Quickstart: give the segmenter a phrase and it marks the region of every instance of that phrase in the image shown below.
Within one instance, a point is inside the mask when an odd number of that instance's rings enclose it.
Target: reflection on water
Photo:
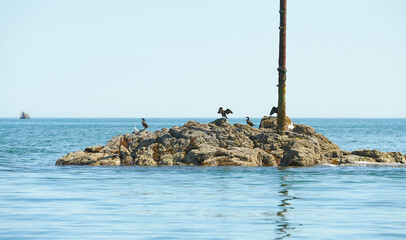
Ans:
[[[276,239],[283,239],[287,237],[291,236],[291,231],[295,229],[289,221],[288,215],[294,208],[291,201],[297,198],[289,194],[289,190],[293,187],[289,181],[289,177],[288,173],[283,170],[283,174],[281,175],[280,184],[280,188],[278,192],[282,202],[278,206],[279,210],[277,213],[278,220],[276,222],[276,232],[278,236]]]

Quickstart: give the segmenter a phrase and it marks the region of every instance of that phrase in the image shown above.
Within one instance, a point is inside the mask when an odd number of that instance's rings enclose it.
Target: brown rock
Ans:
[[[293,129],[294,132],[305,135],[315,135],[316,133],[315,129],[314,128],[307,125],[301,124],[297,124]]]
[[[384,152],[379,151],[375,149],[373,150],[365,149],[361,149],[363,150],[356,150],[351,153],[351,154],[359,156],[366,157],[373,159],[376,162],[385,162],[383,163],[395,162],[395,160],[388,154]]]
[[[277,117],[268,116],[264,116],[261,120],[259,127],[259,129],[267,128],[270,129],[276,130],[277,128]],[[291,119],[287,116],[286,117],[286,125],[288,126],[292,123]]]
[[[288,149],[280,164],[280,166],[309,166],[314,165],[318,163],[318,161],[321,161],[321,157],[320,153],[316,152],[313,147],[306,144],[303,144],[303,142],[295,142],[292,147]]]
[[[393,158],[396,163],[400,163],[404,164],[406,163],[406,159],[404,155],[402,153],[398,152],[387,152],[387,154]]]
[[[96,153],[98,153],[103,147],[99,145],[94,145],[96,146],[93,146],[85,148],[85,152]]]
[[[100,166],[104,165],[111,166],[120,166],[121,164],[121,160],[118,155],[114,155],[110,156],[107,157],[103,158],[89,165],[94,166]]]
[[[368,163],[395,163],[406,164],[406,159],[404,155],[398,152],[390,152],[386,153],[375,150],[358,150],[351,152],[341,151],[339,147],[324,136],[316,132],[314,128],[302,124],[294,125],[293,131],[287,131],[283,134],[279,134],[275,131],[276,125],[276,118],[270,117],[264,117],[261,121],[261,129],[252,128],[244,124],[238,124],[230,125],[226,119],[219,119],[207,124],[190,121],[182,126],[176,126],[169,129],[164,128],[155,132],[144,130],[137,133],[116,136],[109,140],[104,147],[99,145],[86,148],[85,151],[72,152],[57,160],[56,165],[91,165],[95,166],[106,165],[170,166],[175,165],[236,166],[308,166],[320,164],[353,165]]]
[[[116,166],[121,165],[121,161],[118,155],[106,155],[102,153],[90,153],[82,151],[76,151],[78,152],[73,152],[57,160],[56,165],[89,165],[93,166],[108,165],[112,165]]]
[[[160,158],[159,165],[164,166],[172,166],[174,161],[173,160],[173,156],[169,153],[167,153],[160,156]]]
[[[359,165],[365,163],[372,163],[376,162],[374,159],[369,157],[356,155],[352,154],[348,155],[346,155],[342,158],[340,159],[339,164],[342,165]]]

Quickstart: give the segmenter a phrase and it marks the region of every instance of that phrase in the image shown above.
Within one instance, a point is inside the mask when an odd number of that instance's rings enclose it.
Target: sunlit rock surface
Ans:
[[[362,165],[366,163],[377,164],[406,164],[405,155],[399,152],[381,152],[377,150],[359,150],[351,152],[343,151],[335,144],[309,126],[301,124],[294,124],[287,118],[288,123],[292,128],[283,134],[276,133],[276,118],[265,117],[261,120],[260,129],[253,128],[244,124],[229,124],[226,119],[218,119],[208,124],[191,121],[180,127],[176,126],[169,129],[164,128],[155,132],[144,130],[137,133],[120,135],[114,137],[103,146],[94,146],[88,147],[83,151],[72,152],[57,160],[56,165],[90,165],[95,166],[108,165],[117,166],[122,165],[129,166],[133,165],[140,166],[165,166],[180,165],[203,166],[269,166],[273,167],[304,166],[310,166],[322,164],[331,165]]]

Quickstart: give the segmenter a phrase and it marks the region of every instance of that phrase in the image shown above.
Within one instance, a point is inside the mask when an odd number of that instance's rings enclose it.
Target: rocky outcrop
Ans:
[[[405,155],[399,152],[382,152],[375,149],[373,150],[365,149],[360,150],[356,150],[352,152],[343,152],[343,156],[337,164],[342,165],[368,165],[395,164],[406,164],[406,160]]]
[[[226,119],[219,119],[207,124],[190,121],[180,127],[176,126],[169,129],[164,128],[155,132],[144,130],[137,133],[116,136],[107,142],[105,146],[100,145],[88,147],[83,151],[72,152],[57,160],[56,165],[90,165],[94,166],[107,165],[117,166],[122,165],[155,166],[189,165],[202,166],[280,166],[284,167],[293,166],[309,166],[321,164],[346,165],[355,165],[361,163],[391,163],[406,164],[405,156],[398,152],[390,152],[386,153],[375,150],[359,150],[351,152],[341,151],[340,148],[310,126],[299,124],[293,124],[293,129],[282,134],[275,131],[275,123],[276,119],[267,117],[262,120],[260,129],[253,128],[247,125],[239,124],[230,125]]]
[[[276,117],[268,116],[264,116],[261,120],[260,122],[259,129],[265,128],[276,129],[277,125],[277,119]],[[290,126],[292,123],[291,119],[287,116],[286,115],[285,123],[286,121],[286,126]]]

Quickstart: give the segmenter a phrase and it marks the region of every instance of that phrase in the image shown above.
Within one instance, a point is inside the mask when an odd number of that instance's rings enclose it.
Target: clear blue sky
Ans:
[[[119,0],[111,1],[89,0],[85,1],[69,0],[0,0],[0,117],[19,117],[19,111],[26,110],[34,117],[216,117],[219,105],[234,110],[234,117],[261,117],[268,114],[273,105],[277,105],[277,84],[279,1],[275,0]],[[406,0],[288,0],[287,69],[287,114],[292,117],[406,117]]]

